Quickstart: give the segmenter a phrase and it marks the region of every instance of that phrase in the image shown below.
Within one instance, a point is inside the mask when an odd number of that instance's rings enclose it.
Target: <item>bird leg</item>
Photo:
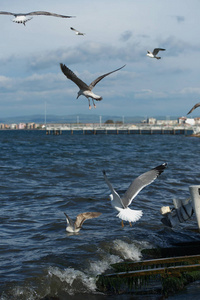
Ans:
[[[132,223],[130,222],[129,221],[130,227],[132,227]]]
[[[123,220],[121,221],[122,229],[124,226]]]
[[[89,109],[91,109],[90,100],[88,97],[89,107]]]
[[[92,98],[93,103],[94,107],[95,109],[96,107],[96,106],[94,102],[94,99]]]

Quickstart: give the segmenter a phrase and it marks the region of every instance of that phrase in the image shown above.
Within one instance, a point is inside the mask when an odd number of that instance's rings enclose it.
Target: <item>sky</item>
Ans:
[[[46,11],[76,17],[67,19],[45,16],[35,16],[24,25],[12,22],[13,16],[9,15],[0,15],[0,36],[1,40],[0,53],[0,118],[38,114],[43,114],[46,106],[46,113],[55,115],[88,114],[123,116],[142,116],[146,117],[163,116],[186,116],[193,105],[200,101],[200,83],[199,79],[200,67],[200,20],[199,16],[200,6],[200,0],[100,0],[75,0],[71,1],[61,0],[0,0],[0,11],[7,11],[17,13],[25,13],[35,11]],[[64,64],[85,82],[89,84],[98,76],[116,69],[126,64],[123,69],[106,77],[95,86],[93,92],[103,97],[102,101],[96,102],[96,108],[89,110],[88,101],[83,95],[76,99],[79,88],[71,81],[64,76],[60,69],[59,63]],[[158,47],[167,49],[159,53],[162,58],[159,60],[146,57],[147,51]],[[73,27],[86,34],[78,37],[69,27]],[[191,117],[200,116],[198,108],[191,115]]]

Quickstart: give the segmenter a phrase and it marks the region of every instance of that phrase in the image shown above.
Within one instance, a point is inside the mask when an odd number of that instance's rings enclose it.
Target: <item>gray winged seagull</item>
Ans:
[[[25,25],[27,21],[31,20],[33,18],[29,16],[39,15],[50,16],[51,16],[63,18],[71,18],[74,16],[59,15],[61,14],[52,13],[44,11],[36,11],[28,13],[15,13],[3,11],[0,11],[0,15],[13,15],[15,17],[12,21],[16,23],[21,23]]]
[[[115,70],[100,76],[90,83],[90,85],[88,85],[79,78],[65,65],[61,63],[60,64],[61,69],[65,76],[76,84],[79,88],[80,89],[77,95],[77,99],[82,95],[86,97],[88,99],[89,105],[89,109],[91,109],[90,100],[91,97],[92,99],[94,107],[95,109],[96,107],[94,100],[95,100],[99,101],[103,99],[102,97],[97,95],[92,92],[92,90],[98,82],[99,82],[105,77],[125,67],[125,65]]]
[[[160,48],[156,48],[152,51],[154,52],[152,52],[148,50],[147,52],[147,56],[151,57],[152,58],[160,59],[162,58],[155,55],[157,55],[159,51],[164,51],[167,49]]]
[[[72,27],[70,27],[71,30],[75,32],[76,35],[82,35],[82,36],[86,34],[79,31]]]
[[[187,114],[187,115],[191,113],[193,113],[191,112],[200,106],[200,102],[196,104],[192,107],[192,108]]]
[[[122,198],[119,195],[113,187],[109,180],[108,179],[104,170],[103,172],[104,178],[108,186],[111,191],[110,198],[112,207],[116,210],[118,211],[117,217],[118,217],[122,220],[121,225],[122,223],[122,228],[124,226],[123,221],[128,221],[130,225],[131,226],[132,226],[131,222],[135,222],[137,221],[142,217],[143,213],[141,210],[133,210],[128,207],[132,202],[133,200],[142,189],[146,186],[150,184],[163,172],[167,165],[167,163],[163,163],[163,164],[156,167],[142,174],[133,181],[130,185],[125,193]]]
[[[82,225],[85,220],[95,218],[101,215],[101,213],[97,212],[84,212],[86,213],[82,213],[78,215],[77,216],[75,222],[65,213],[64,213],[66,217],[67,224],[66,231],[72,233],[78,233],[82,227]]]

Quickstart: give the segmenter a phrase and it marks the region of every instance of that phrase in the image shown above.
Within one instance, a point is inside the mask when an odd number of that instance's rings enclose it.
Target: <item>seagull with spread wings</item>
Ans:
[[[135,222],[137,221],[142,217],[143,213],[141,210],[133,210],[128,207],[132,202],[139,192],[145,187],[150,184],[163,172],[167,165],[167,163],[163,163],[163,164],[156,167],[142,174],[133,181],[121,199],[119,195],[113,187],[109,180],[108,179],[104,170],[103,172],[104,178],[108,186],[111,191],[110,197],[111,201],[111,204],[114,209],[118,211],[117,217],[119,217],[122,221],[122,227],[124,226],[123,221],[128,221],[132,227],[131,222]]]
[[[187,115],[191,113],[193,113],[191,112],[200,106],[200,102],[196,104],[192,107],[192,108],[187,114]]]
[[[44,11],[38,11],[27,13],[15,13],[3,11],[0,11],[0,15],[13,15],[15,17],[12,21],[16,23],[21,23],[25,25],[27,21],[31,20],[33,18],[29,16],[39,15],[50,16],[51,16],[63,18],[71,18],[74,16],[59,15],[61,14],[52,13]]]
[[[99,82],[105,77],[123,68],[125,65],[115,70],[100,76],[90,83],[90,85],[88,85],[79,78],[65,65],[61,63],[60,65],[61,69],[65,76],[76,84],[79,88],[80,89],[77,95],[77,99],[82,95],[86,97],[88,99],[89,105],[89,109],[91,109],[90,100],[91,97],[92,99],[94,107],[95,109],[96,107],[94,100],[95,100],[99,101],[103,99],[102,97],[97,95],[92,92],[92,90],[98,82]]]
[[[162,58],[155,55],[157,55],[159,51],[164,51],[167,49],[160,48],[156,48],[152,51],[154,52],[152,52],[148,50],[147,52],[147,56],[151,57],[152,58],[160,59]]]
[[[87,213],[82,213],[78,215],[77,216],[75,222],[65,213],[64,213],[66,217],[67,224],[66,231],[72,233],[78,233],[82,227],[82,225],[85,220],[95,218],[101,215],[101,213],[97,212],[85,212]]]
[[[75,32],[76,35],[82,35],[82,36],[86,34],[79,31],[72,27],[70,27],[71,30]]]

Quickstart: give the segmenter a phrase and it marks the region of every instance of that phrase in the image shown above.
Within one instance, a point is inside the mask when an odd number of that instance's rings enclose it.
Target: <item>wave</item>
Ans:
[[[47,296],[50,297],[57,297],[62,299],[63,296],[73,296],[77,294],[97,294],[101,293],[97,289],[96,282],[99,275],[107,271],[112,269],[111,265],[126,260],[139,261],[142,257],[141,250],[150,247],[147,243],[135,241],[130,243],[120,239],[116,239],[98,248],[99,257],[94,260],[90,259],[86,262],[86,266],[82,269],[78,269],[70,267],[64,268],[57,266],[51,266],[40,276],[36,282],[27,283],[22,287],[17,286],[12,288],[7,294],[5,293],[1,296],[0,300],[35,300],[41,299]],[[35,288],[32,286],[38,286]]]

